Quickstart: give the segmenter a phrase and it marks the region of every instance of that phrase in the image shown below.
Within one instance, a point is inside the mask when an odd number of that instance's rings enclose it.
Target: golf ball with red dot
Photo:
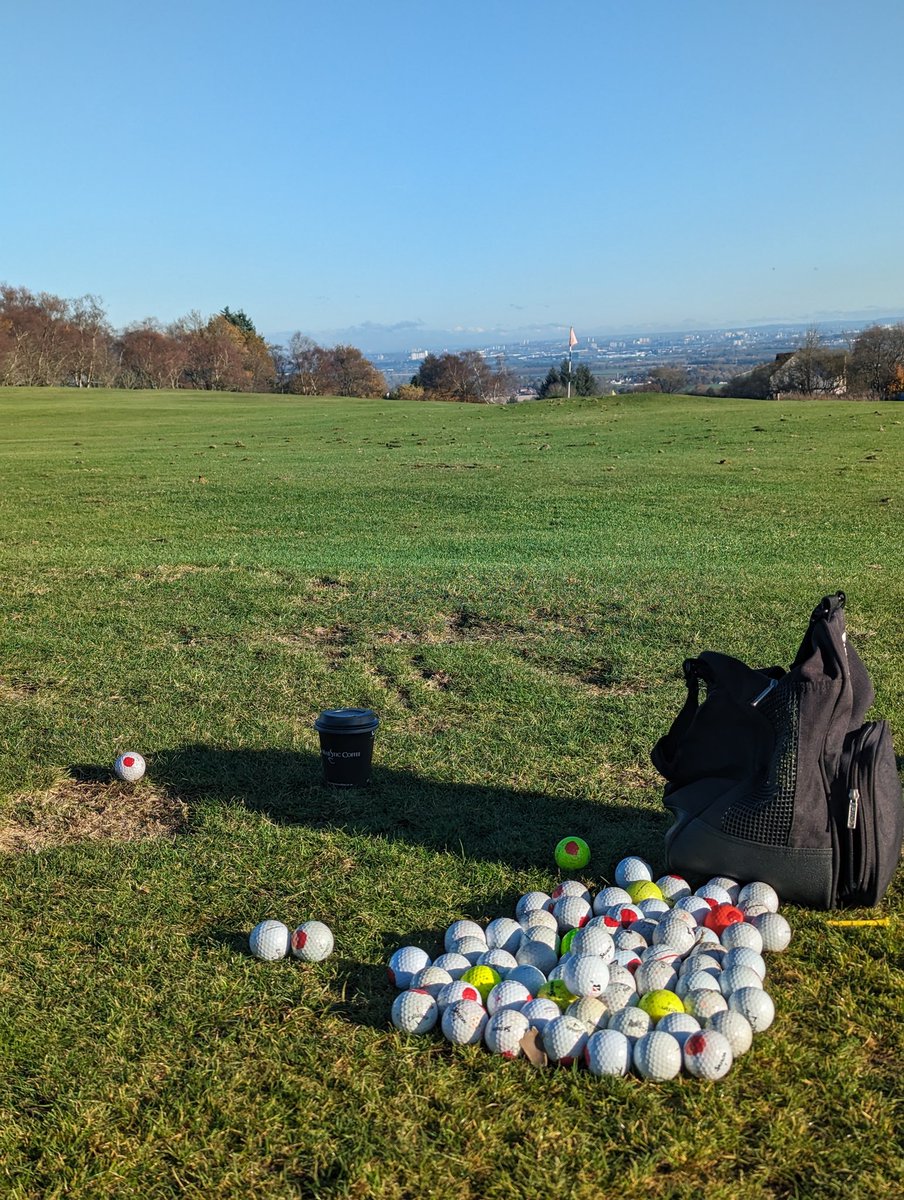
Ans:
[[[114,764],[114,772],[119,779],[128,782],[136,782],[144,776],[146,768],[145,760],[138,752],[128,751],[118,757]]]

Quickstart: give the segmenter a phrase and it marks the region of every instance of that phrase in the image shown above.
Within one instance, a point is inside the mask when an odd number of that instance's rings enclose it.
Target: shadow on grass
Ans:
[[[323,783],[319,756],[304,752],[218,748],[202,745],[188,745],[156,753],[148,771],[154,782],[192,807],[221,803],[241,804],[251,811],[264,813],[275,822],[377,836],[475,859],[503,862],[515,868],[551,867],[552,849],[563,836],[582,836],[592,848],[594,877],[609,876],[616,861],[628,852],[662,859],[663,834],[669,823],[665,810],[630,802],[594,803],[499,787],[448,783],[376,766],[371,784],[361,788],[333,788]]]

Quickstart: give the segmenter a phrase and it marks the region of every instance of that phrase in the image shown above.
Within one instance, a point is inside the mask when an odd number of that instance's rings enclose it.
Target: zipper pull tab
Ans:
[[[848,795],[849,803],[847,817],[847,828],[852,829],[856,828],[858,818],[860,793],[857,788],[850,788]]]

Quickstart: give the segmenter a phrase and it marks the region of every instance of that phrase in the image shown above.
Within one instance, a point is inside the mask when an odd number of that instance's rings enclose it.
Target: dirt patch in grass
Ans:
[[[66,779],[40,794],[19,797],[13,811],[0,819],[0,853],[26,853],[77,842],[110,840],[137,841],[172,836],[186,829],[188,811],[185,804],[144,782],[137,788],[114,780],[109,782]]]

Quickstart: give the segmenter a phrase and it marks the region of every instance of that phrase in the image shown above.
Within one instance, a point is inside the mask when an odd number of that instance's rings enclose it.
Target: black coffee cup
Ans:
[[[342,787],[364,786],[370,779],[374,738],[379,719],[372,710],[353,708],[325,709],[317,719],[314,726],[320,734],[320,750],[325,782],[333,786]]]

